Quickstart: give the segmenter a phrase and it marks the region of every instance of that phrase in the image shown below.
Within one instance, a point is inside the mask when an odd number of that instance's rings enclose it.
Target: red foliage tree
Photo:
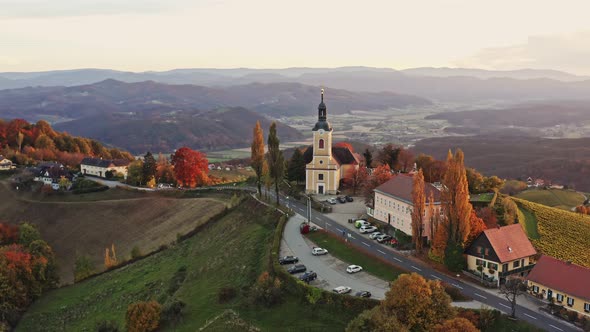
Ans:
[[[489,207],[487,207],[476,210],[476,215],[483,220],[487,229],[489,229],[494,228],[498,226],[498,221],[496,215],[496,214],[493,209]]]
[[[203,153],[191,149],[187,147],[182,147],[175,152],[172,157],[172,165],[174,165],[174,172],[177,180],[180,185],[191,188],[208,184],[209,180],[208,175],[208,161],[206,157]]]
[[[2,223],[0,223],[0,245],[4,245],[11,244],[15,243],[18,239],[18,226],[14,225],[10,225]]]
[[[467,239],[466,246],[467,246],[472,243],[472,241],[476,238],[486,229],[487,229],[486,225],[483,220],[476,215],[475,211],[472,210],[470,217],[470,232]]]

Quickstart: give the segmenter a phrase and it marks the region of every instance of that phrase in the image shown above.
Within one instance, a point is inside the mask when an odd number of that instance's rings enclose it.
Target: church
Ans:
[[[304,157],[306,164],[306,193],[323,195],[328,194],[338,194],[342,180],[351,175],[353,171],[359,167],[359,157],[346,147],[332,146],[332,141],[333,129],[327,118],[327,110],[324,100],[324,91],[322,88],[321,95],[321,101],[318,107],[318,120],[313,128],[313,145],[307,148],[304,153]]]

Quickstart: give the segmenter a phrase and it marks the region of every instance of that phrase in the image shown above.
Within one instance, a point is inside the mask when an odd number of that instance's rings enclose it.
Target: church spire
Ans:
[[[313,131],[321,130],[328,131],[332,131],[332,127],[331,126],[327,120],[327,110],[326,106],[324,102],[324,90],[322,87],[321,92],[321,101],[318,107],[318,121],[314,127]]]
[[[326,121],[327,119],[327,109],[325,104],[324,103],[324,90],[322,87],[321,92],[321,101],[318,107],[318,120],[321,121]]]

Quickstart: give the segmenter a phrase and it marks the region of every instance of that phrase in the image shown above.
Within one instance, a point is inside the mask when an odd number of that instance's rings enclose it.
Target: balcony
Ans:
[[[535,265],[536,264],[531,264],[515,269],[505,272],[499,272],[499,276],[500,278],[504,278],[511,275],[515,274],[519,274],[519,273],[528,271],[532,269]]]

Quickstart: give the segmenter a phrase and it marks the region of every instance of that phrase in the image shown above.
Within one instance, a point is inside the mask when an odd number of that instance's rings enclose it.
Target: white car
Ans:
[[[346,270],[346,272],[352,274],[352,273],[356,273],[362,271],[362,267],[357,265],[349,265]]]
[[[335,288],[334,287],[333,291],[339,294],[345,294],[350,292],[351,290],[351,288],[346,286],[339,286]]]
[[[378,228],[374,226],[363,226],[360,228],[360,232],[363,233],[370,233],[374,232],[378,230]]]
[[[337,200],[334,198],[329,198],[331,199],[327,199],[326,202],[332,205],[336,205],[337,204]]]
[[[370,234],[369,237],[371,239],[375,239],[382,235],[386,235],[384,233],[378,232],[374,232]]]
[[[325,249],[317,247],[316,247],[312,249],[312,255],[323,255],[328,254],[328,251]]]

